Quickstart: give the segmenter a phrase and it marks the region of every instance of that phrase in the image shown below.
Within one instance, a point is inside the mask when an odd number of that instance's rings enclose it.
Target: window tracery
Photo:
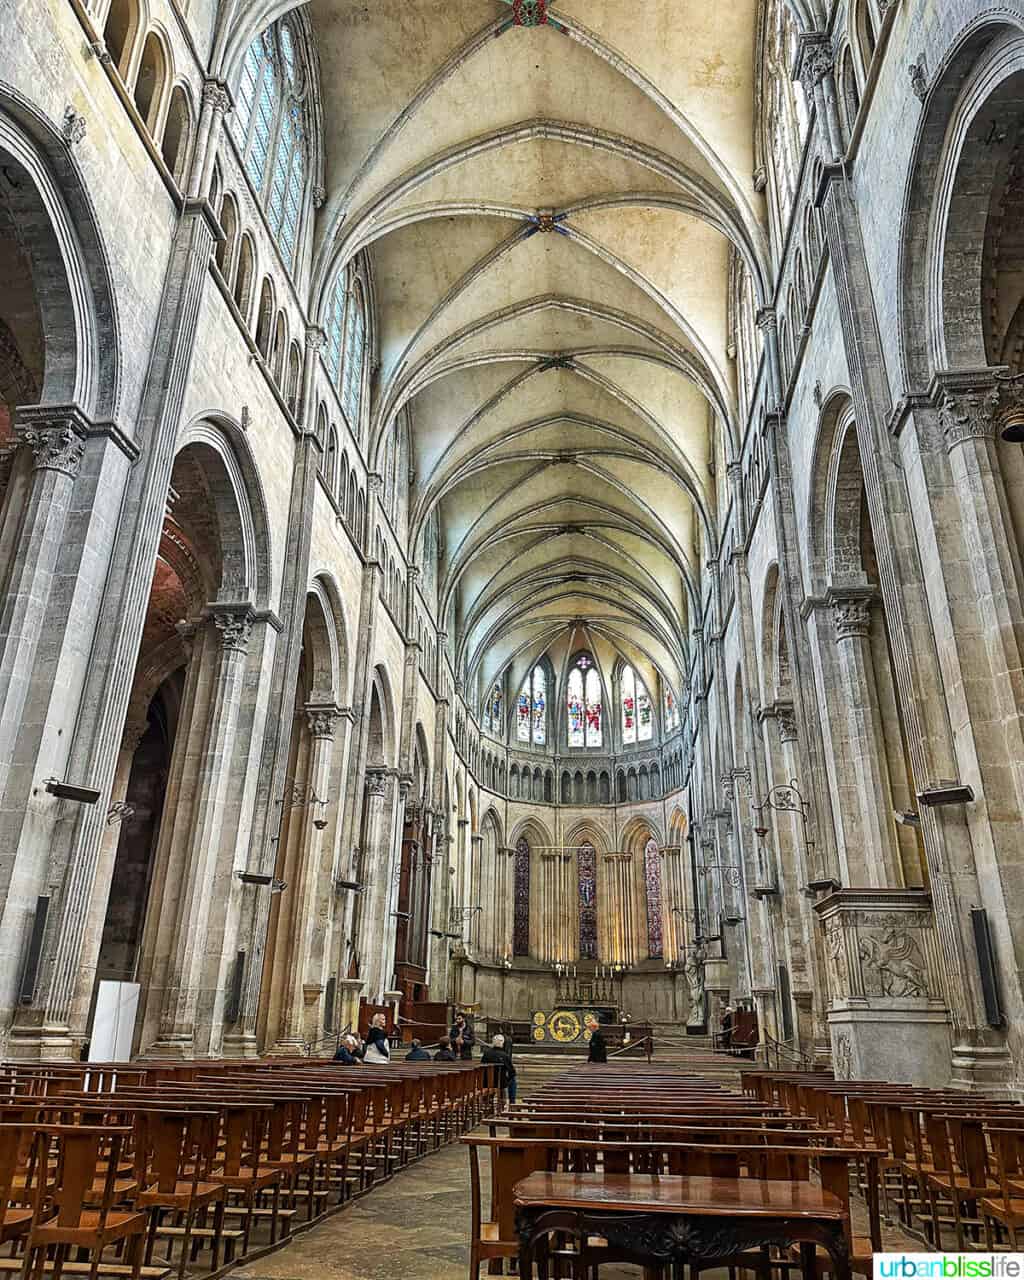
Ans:
[[[310,167],[310,128],[308,119],[309,73],[304,58],[300,56],[296,33],[289,21],[283,20],[266,29],[251,43],[244,58],[230,124],[247,176],[262,199],[270,228],[287,262],[293,263],[299,241],[303,206]]]
[[[547,736],[547,674],[543,664],[538,664],[533,669],[521,688],[517,701],[516,724],[516,741],[541,746],[545,745]]]
[[[643,681],[635,672],[632,666],[627,665],[623,669],[620,681],[620,692],[622,739],[624,746],[651,740],[653,733],[653,710],[650,697]]]
[[[573,748],[597,748],[603,745],[603,713],[601,679],[593,659],[589,654],[583,653],[576,658],[568,676],[566,699],[568,719],[568,747]]]

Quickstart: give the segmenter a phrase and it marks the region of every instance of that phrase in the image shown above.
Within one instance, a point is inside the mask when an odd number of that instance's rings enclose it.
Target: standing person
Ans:
[[[373,1016],[367,1035],[363,1059],[365,1063],[374,1064],[385,1064],[390,1062],[390,1049],[386,1029],[386,1016],[382,1013],[378,1013]]]
[[[420,1039],[413,1039],[410,1050],[407,1054],[405,1060],[410,1062],[421,1061],[430,1061],[430,1054],[423,1048]]]
[[[439,1040],[438,1052],[434,1056],[434,1061],[442,1061],[447,1062],[456,1061],[456,1056],[452,1051],[449,1038],[446,1035]]]
[[[593,1063],[607,1063],[607,1045],[602,1032],[599,1030],[595,1030],[592,1035],[589,1046],[588,1062]]]
[[[457,1013],[452,1027],[449,1033],[449,1038],[453,1052],[463,1060],[472,1060],[472,1049],[475,1042],[475,1038],[473,1030],[462,1013]]]
[[[731,1047],[734,1018],[734,1008],[730,1005],[726,1005],[724,1009],[721,1021],[721,1045],[725,1052],[731,1052]]]
[[[517,1094],[516,1070],[510,1053],[505,1046],[506,1042],[504,1035],[498,1034],[493,1037],[491,1044],[482,1052],[481,1063],[499,1066],[499,1084],[503,1097],[507,1096],[508,1103],[515,1103]]]

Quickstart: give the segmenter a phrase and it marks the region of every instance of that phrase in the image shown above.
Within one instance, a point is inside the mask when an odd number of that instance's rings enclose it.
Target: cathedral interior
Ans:
[[[1022,0],[638,0],[10,0],[0,5],[0,1059],[78,1063],[99,1043],[103,989],[130,1000],[125,1056],[184,1061],[331,1055],[339,1036],[381,1007],[409,1027],[444,1025],[453,1006],[511,1025],[562,1005],[603,1005],[639,1024],[709,1035],[727,1008],[748,1016],[757,1050],[851,1079],[892,1079],[1014,1098],[1024,1092],[1024,56]]]

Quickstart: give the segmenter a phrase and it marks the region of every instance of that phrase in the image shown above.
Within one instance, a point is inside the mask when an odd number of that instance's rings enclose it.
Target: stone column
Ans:
[[[281,1052],[304,1053],[307,1042],[320,1038],[319,1002],[309,1003],[308,991],[323,986],[323,971],[313,966],[316,938],[327,926],[317,909],[323,857],[325,850],[326,810],[336,723],[341,713],[337,705],[326,703],[309,703],[304,709],[310,737],[310,753],[299,838],[299,855],[295,868],[295,882],[287,887],[290,923],[288,955],[280,1020],[281,1033],[275,1049]]]
[[[148,1051],[156,1055],[190,1057],[195,1034],[208,922],[212,906],[212,887],[221,851],[226,796],[235,746],[235,732],[253,615],[248,606],[240,610],[220,607],[210,612],[218,636],[219,648],[190,828],[184,859],[184,874],[158,1040]]]
[[[830,592],[840,680],[839,701],[844,710],[847,727],[844,758],[836,763],[848,784],[844,789],[848,804],[857,805],[857,827],[855,838],[844,841],[843,883],[855,887],[898,887],[903,878],[893,835],[893,802],[886,769],[886,754],[878,711],[878,697],[869,638],[872,624],[872,592]]]
[[[0,606],[0,796],[6,795],[8,781],[16,759],[15,745],[23,720],[38,647],[77,475],[84,455],[87,424],[80,412],[69,406],[53,409],[42,406],[16,411],[15,429],[20,440],[33,453],[32,477],[12,562]],[[0,876],[0,891],[7,889],[9,874]]]
[[[389,900],[390,828],[390,807],[391,777],[385,769],[367,769],[365,776],[365,802],[364,839],[360,863],[360,880],[363,890],[359,907],[359,917],[354,942],[365,994],[369,1000],[378,999],[386,984],[386,976],[382,972],[382,939],[390,923],[385,917]]]
[[[112,822],[109,817],[100,851],[76,977],[74,997],[70,1012],[69,1029],[73,1042],[84,1042],[101,946],[110,890],[121,833],[121,820]],[[114,814],[125,801],[136,752],[148,729],[147,707],[135,709],[125,727],[111,794],[109,814]]]
[[[466,905],[473,908],[482,908],[470,917],[467,939],[467,944],[470,955],[478,959],[485,954],[485,925],[482,914],[486,910],[484,894],[484,869],[482,863],[484,839],[482,834],[475,833],[470,836],[470,882],[469,899]]]

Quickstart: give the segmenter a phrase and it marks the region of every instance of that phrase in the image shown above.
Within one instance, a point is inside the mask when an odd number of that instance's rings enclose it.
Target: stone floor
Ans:
[[[233,1273],[240,1280],[439,1280],[468,1276],[468,1241],[470,1221],[467,1152],[458,1143],[424,1159],[325,1222],[303,1234],[288,1246]],[[887,1249],[919,1249],[924,1247],[897,1230],[885,1229],[883,1243]],[[602,1280],[633,1280],[643,1274],[639,1267],[602,1267]],[[855,1201],[855,1234],[862,1232],[863,1206]],[[717,1280],[718,1272],[705,1272],[709,1280]]]

